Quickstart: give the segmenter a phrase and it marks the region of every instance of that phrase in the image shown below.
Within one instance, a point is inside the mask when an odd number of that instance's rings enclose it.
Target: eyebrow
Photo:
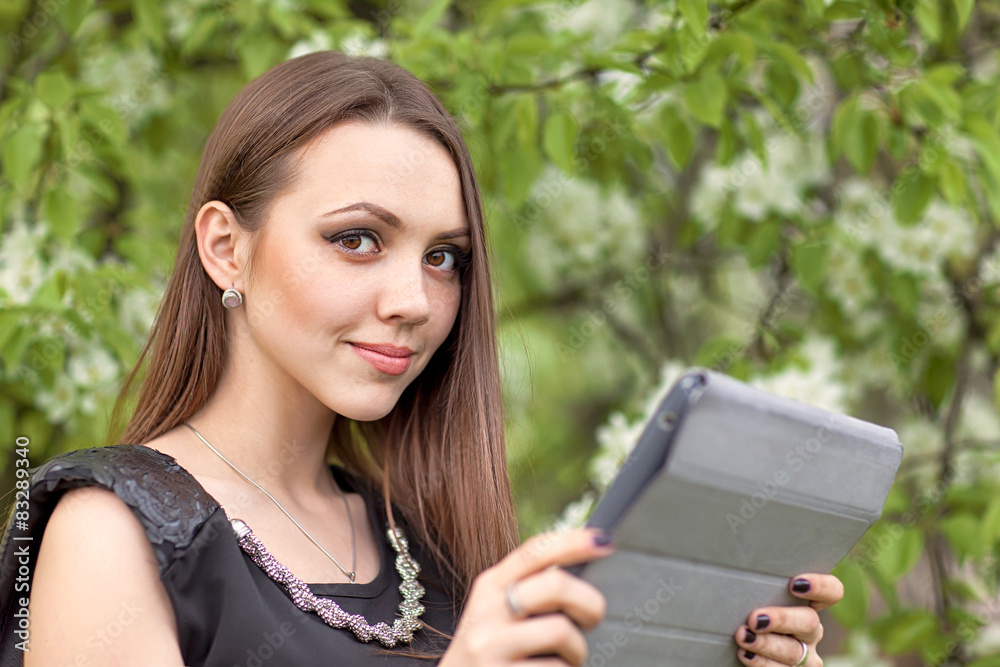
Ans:
[[[371,202],[361,201],[337,209],[323,214],[319,217],[327,218],[338,214],[356,211],[364,211],[378,218],[390,226],[396,229],[400,229],[405,226],[399,217],[383,207]],[[446,231],[435,236],[435,239],[451,239],[465,237],[470,237],[469,231],[465,228],[457,228],[457,229]]]

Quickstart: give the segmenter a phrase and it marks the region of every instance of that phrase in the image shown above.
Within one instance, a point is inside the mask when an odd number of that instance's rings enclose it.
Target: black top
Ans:
[[[68,489],[94,485],[114,491],[139,518],[156,555],[162,582],[173,604],[182,655],[187,667],[362,665],[412,665],[429,663],[400,655],[400,650],[442,651],[447,640],[424,628],[416,632],[412,644],[385,650],[379,642],[361,643],[350,630],[330,627],[315,613],[297,609],[288,594],[241,550],[224,510],[196,479],[169,456],[140,444],[75,450],[55,457],[33,471],[27,491],[27,509],[24,489],[17,493],[18,502],[0,544],[0,667],[23,666],[19,625],[23,622],[30,582],[45,526],[59,498]],[[359,493],[364,498],[373,531],[378,540],[381,567],[375,579],[367,584],[308,584],[314,595],[333,598],[346,612],[362,614],[371,625],[384,621],[391,625],[398,613],[400,576],[395,567],[395,554],[387,540],[384,502],[374,486],[336,466],[330,468],[342,489]],[[427,590],[421,601],[426,609],[420,620],[451,635],[458,616],[431,558],[396,511],[397,523],[409,538],[411,555],[421,566],[420,582]]]

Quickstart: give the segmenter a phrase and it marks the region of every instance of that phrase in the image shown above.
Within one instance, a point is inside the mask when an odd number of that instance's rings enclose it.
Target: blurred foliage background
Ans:
[[[284,59],[323,48],[392,58],[429,83],[464,127],[481,179],[497,263],[511,467],[526,535],[556,523],[579,523],[630,447],[648,411],[684,368],[697,363],[780,393],[890,426],[899,432],[907,454],[882,520],[837,570],[848,597],[832,611],[845,640],[827,665],[1000,665],[1000,417],[1000,249],[1000,2],[965,0],[591,0],[586,2],[341,0],[5,0],[0,6],[0,212],[0,433],[2,489],[13,488],[14,438],[28,436],[35,466],[60,451],[104,443],[112,397],[137,356],[173,263],[176,240],[204,141],[231,96],[251,78]]]

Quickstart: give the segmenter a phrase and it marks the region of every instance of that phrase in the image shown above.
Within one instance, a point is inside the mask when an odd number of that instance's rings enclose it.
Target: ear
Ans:
[[[244,286],[243,282],[246,248],[248,234],[241,229],[231,208],[222,202],[214,200],[204,204],[198,212],[195,222],[195,230],[199,255],[205,270],[219,288],[223,290],[233,286],[243,292]]]

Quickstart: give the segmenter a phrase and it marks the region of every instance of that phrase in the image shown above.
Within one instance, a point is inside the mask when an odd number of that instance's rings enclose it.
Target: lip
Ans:
[[[352,342],[351,344],[357,347],[374,351],[386,356],[393,357],[406,357],[415,354],[413,350],[407,347],[400,347],[389,344],[372,344]]]
[[[378,371],[391,375],[401,375],[409,368],[414,351],[406,347],[399,347],[389,344],[368,344],[351,342],[350,344],[357,354]]]

